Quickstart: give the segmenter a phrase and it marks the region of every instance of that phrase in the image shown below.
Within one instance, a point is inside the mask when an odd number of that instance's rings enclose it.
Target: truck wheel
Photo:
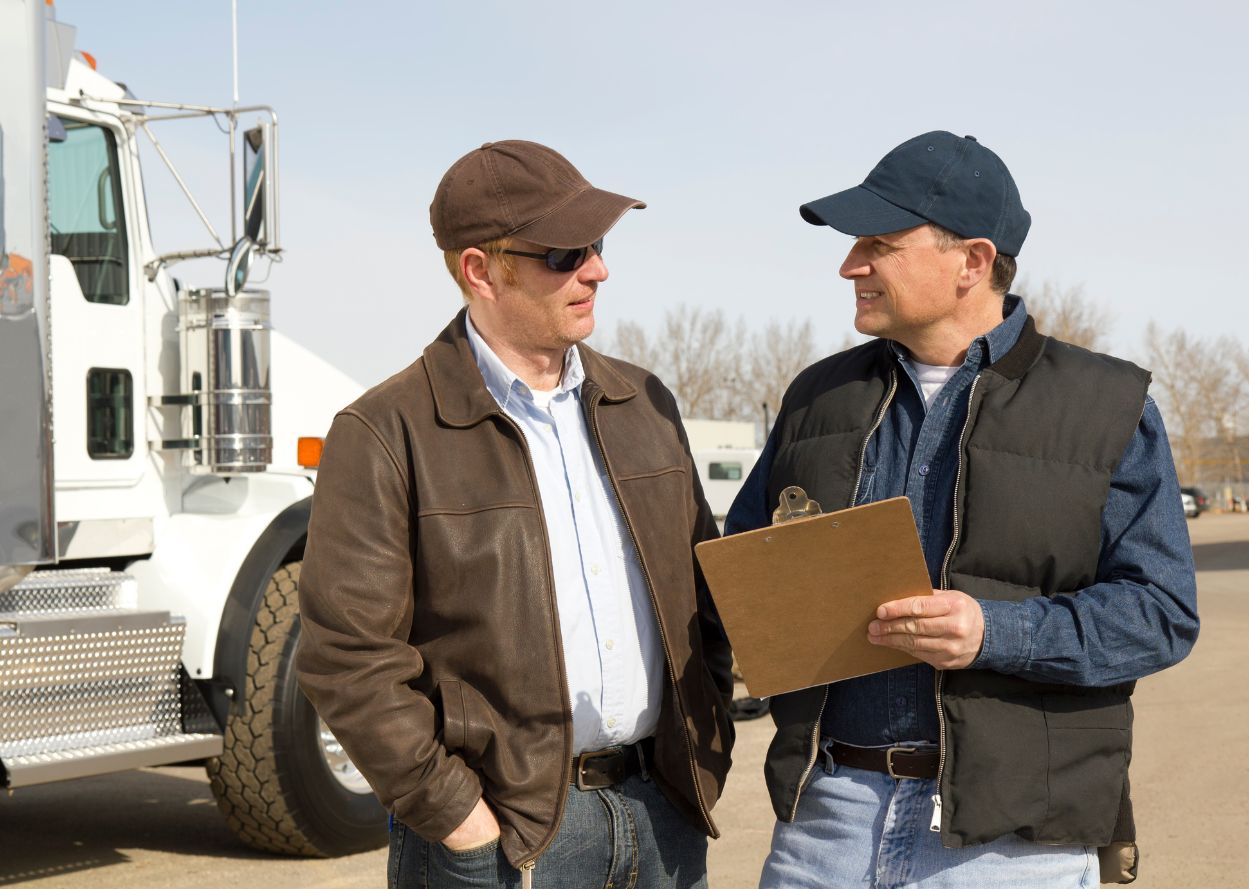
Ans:
[[[297,685],[293,660],[300,631],[297,595],[301,563],[296,561],[279,569],[271,578],[258,609],[249,644],[246,689],[241,701],[232,706],[226,722],[223,755],[208,761],[207,770],[213,793],[232,830],[247,844],[262,851],[328,858],[378,848],[387,841],[387,814]]]

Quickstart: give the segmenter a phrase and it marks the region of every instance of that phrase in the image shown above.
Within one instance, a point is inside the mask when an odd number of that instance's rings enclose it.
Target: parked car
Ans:
[[[1204,512],[1211,508],[1212,503],[1209,498],[1200,487],[1193,486],[1181,487],[1181,493],[1192,496],[1196,504],[1197,514]]]
[[[1200,510],[1194,497],[1189,493],[1182,491],[1181,495],[1184,513],[1187,518],[1197,518],[1200,514]]]

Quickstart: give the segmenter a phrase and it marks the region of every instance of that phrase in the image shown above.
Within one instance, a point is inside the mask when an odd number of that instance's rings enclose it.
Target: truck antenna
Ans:
[[[238,236],[237,228],[235,139],[236,127],[236,115],[232,113],[229,117],[228,127],[229,145],[230,185],[231,243],[236,243]],[[237,109],[239,99],[238,80],[237,0],[231,0],[232,20],[232,54],[233,76],[233,98],[232,111]]]
[[[233,105],[237,107],[239,100],[238,77],[238,53],[237,0],[231,0],[232,10],[232,49],[233,71]]]

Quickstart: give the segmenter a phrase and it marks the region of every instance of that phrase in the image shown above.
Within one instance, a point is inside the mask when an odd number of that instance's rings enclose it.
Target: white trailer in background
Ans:
[[[292,854],[335,855],[375,847],[386,840],[385,813],[298,689],[290,662],[299,634],[297,588],[320,441],[336,408],[356,398],[360,386],[269,328],[268,292],[244,288],[251,259],[279,255],[276,115],[269,108],[214,108],[137,100],[73,49],[74,29],[57,22],[43,0],[0,0],[0,785],[11,792],[0,805],[21,805],[21,789],[34,784],[188,760],[205,760],[214,793],[234,832],[255,848]],[[229,134],[230,171],[241,182],[229,240],[219,238],[201,213],[216,245],[161,256],[154,250],[139,159],[139,142],[149,139],[164,160],[155,132],[168,120],[211,120]],[[207,256],[227,259],[225,288],[185,289],[168,271],[180,259]]]
[[[685,424],[693,458],[706,498],[721,532],[729,508],[761,452],[756,445],[756,426],[751,422],[687,419]]]

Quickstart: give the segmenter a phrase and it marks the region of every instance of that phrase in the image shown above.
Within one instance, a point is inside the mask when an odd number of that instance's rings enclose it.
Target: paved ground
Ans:
[[[1198,567],[1203,631],[1197,650],[1183,665],[1141,682],[1136,697],[1136,743],[1132,775],[1143,860],[1139,889],[1207,889],[1244,886],[1240,852],[1249,830],[1249,771],[1242,756],[1249,747],[1249,685],[1244,678],[1244,655],[1249,637],[1249,515],[1206,515],[1190,524]],[[110,889],[135,886],[192,889],[233,885],[271,889],[324,889],[384,885],[384,851],[332,861],[293,860],[256,855],[239,848],[219,817],[200,768],[167,768],[26,789],[0,802],[0,886],[31,882],[33,889]],[[772,821],[759,769],[770,733],[769,719],[740,723],[735,770],[715,815],[725,837],[712,846],[710,883],[716,889],[753,889],[770,837]]]

